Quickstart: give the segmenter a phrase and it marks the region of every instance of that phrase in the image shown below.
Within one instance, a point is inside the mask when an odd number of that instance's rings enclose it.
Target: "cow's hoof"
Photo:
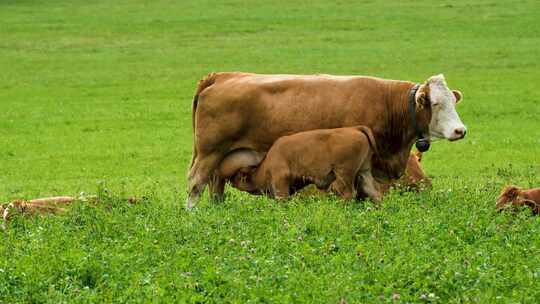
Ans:
[[[219,193],[221,194],[210,194],[210,201],[213,203],[221,203],[225,201],[225,197],[224,193]]]
[[[195,207],[195,203],[196,203],[194,199],[190,197],[188,197],[188,200],[187,198],[185,208],[188,211],[194,210],[192,209]]]

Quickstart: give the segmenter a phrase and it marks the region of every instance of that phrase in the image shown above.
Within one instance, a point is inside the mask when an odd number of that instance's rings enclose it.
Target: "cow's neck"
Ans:
[[[384,174],[389,179],[395,179],[400,177],[405,170],[410,151],[417,137],[416,130],[413,125],[409,114],[408,105],[408,99],[410,91],[416,84],[409,82],[396,81],[388,84],[393,87],[387,91],[384,102],[386,107],[385,120],[383,124],[373,130],[377,143],[379,153],[379,157],[375,157],[374,166],[374,174],[380,179],[384,179]],[[422,130],[427,130],[429,121],[423,109],[416,109],[417,125]]]

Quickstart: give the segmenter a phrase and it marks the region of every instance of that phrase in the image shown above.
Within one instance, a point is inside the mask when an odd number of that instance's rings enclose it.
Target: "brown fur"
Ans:
[[[422,152],[418,151],[415,153],[410,155],[408,161],[405,174],[403,178],[403,182],[402,184],[408,187],[413,188],[431,188],[432,185],[431,180],[424,172],[421,165],[422,157]]]
[[[387,80],[373,77],[317,75],[307,76],[283,75],[262,75],[235,72],[231,73],[215,73],[208,76],[211,80],[199,85],[193,108],[194,132],[194,152],[188,179],[188,187],[189,195],[187,207],[191,208],[197,201],[207,183],[210,187],[210,193],[219,199],[223,193],[225,180],[215,173],[222,161],[232,150],[245,149],[265,154],[278,138],[303,131],[364,125],[370,128],[377,142],[378,155],[372,159],[373,175],[380,181],[386,182],[398,179],[404,173],[411,148],[416,136],[410,121],[407,105],[409,92],[415,84],[407,81]],[[417,120],[419,128],[427,132],[431,118],[431,107],[428,97],[428,85],[421,85],[417,101]]]
[[[496,209],[500,211],[504,209],[507,205],[516,206],[521,206],[525,205],[531,208],[531,210],[534,215],[538,215],[540,212],[540,188],[535,188],[527,190],[524,190],[516,186],[506,186],[501,192],[496,202]]]
[[[75,198],[70,196],[58,196],[56,197],[52,197],[40,198],[34,199],[27,201],[28,204],[44,206],[54,206],[65,205],[70,204],[75,201]]]
[[[422,152],[417,151],[416,153],[411,153],[409,156],[405,173],[400,179],[392,183],[384,184],[385,190],[382,192],[386,192],[390,187],[395,187],[406,190],[411,190],[418,191],[427,189],[431,188],[432,184],[430,178],[426,176],[421,166]]]
[[[327,189],[332,182],[338,195],[345,199],[351,199],[356,197],[356,183],[358,178],[361,184],[361,188],[375,201],[380,201],[380,193],[375,189],[373,177],[371,175],[371,159],[376,150],[376,144],[370,129],[363,126],[318,130],[302,132],[279,138],[271,148],[262,163],[256,168],[251,167],[243,168],[235,175],[231,179],[232,184],[241,190],[253,193],[267,193],[276,198],[285,198],[297,191],[310,184],[314,184],[320,189]]]
[[[0,215],[4,221],[2,227],[6,229],[6,224],[12,217],[16,215],[31,216],[53,214],[60,214],[67,211],[64,207],[71,204],[77,200],[88,203],[95,206],[98,202],[98,198],[95,196],[91,196],[75,198],[70,196],[58,196],[54,197],[39,198],[26,201],[27,200],[16,200],[11,202],[0,204]],[[128,197],[127,202],[130,204],[136,204],[144,202],[145,198]]]
[[[30,216],[52,214],[58,214],[63,213],[67,210],[58,206],[60,206],[69,204],[75,200],[71,197],[52,197],[48,198],[43,198],[26,201],[22,200],[18,200],[0,205],[0,211],[3,221],[2,227],[6,229],[6,224],[14,215],[18,214],[26,216]]]
[[[220,166],[219,173],[221,177],[229,181],[233,187],[238,188],[241,183],[245,183],[246,178],[252,174],[260,162],[260,159],[264,159],[264,154],[258,154],[249,150],[239,150],[231,153],[223,160]],[[395,181],[387,183],[376,183],[379,191],[383,194],[387,192],[393,187],[406,191],[420,191],[430,189],[432,185],[431,179],[425,175],[421,165],[422,156],[422,152],[417,151],[416,153],[411,153],[407,162],[407,166],[404,175],[399,179]],[[326,189],[316,189],[316,187],[308,187],[302,190],[302,194],[309,195],[321,195],[327,192]],[[242,190],[256,194],[259,192],[255,189],[247,191],[245,185]]]
[[[212,85],[215,81],[216,75],[215,73],[210,73],[204,78],[199,81],[196,91],[193,98],[192,105],[192,127],[194,131],[196,127],[196,122],[195,115],[197,108],[198,101],[200,93],[203,91],[208,87]],[[193,147],[192,159],[190,167],[192,167],[195,159],[197,156],[196,144],[194,142]]]

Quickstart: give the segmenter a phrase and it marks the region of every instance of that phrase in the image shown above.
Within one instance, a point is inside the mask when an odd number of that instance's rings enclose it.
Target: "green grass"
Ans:
[[[524,212],[515,215],[494,213],[494,199],[503,185],[513,183],[525,187],[540,186],[540,97],[539,88],[540,5],[535,1],[152,1],[23,1],[3,0],[0,6],[0,201],[60,194],[98,193],[109,206],[94,208],[79,204],[66,216],[14,220],[0,242],[0,303],[27,302],[183,302],[340,302],[390,302],[395,292],[401,302],[431,302],[536,303],[540,301],[540,221]],[[230,190],[225,204],[211,205],[205,198],[196,212],[184,212],[186,170],[191,156],[191,100],[197,81],[209,72],[234,70],[268,73],[298,73],[361,74],[422,82],[433,74],[444,73],[451,88],[462,90],[465,99],[457,108],[468,129],[467,138],[456,143],[436,142],[423,159],[425,169],[434,179],[434,189],[427,194],[389,194],[380,210],[368,204],[345,204],[334,198],[295,198],[284,204]],[[128,206],[123,199],[129,195],[148,196],[148,203]]]

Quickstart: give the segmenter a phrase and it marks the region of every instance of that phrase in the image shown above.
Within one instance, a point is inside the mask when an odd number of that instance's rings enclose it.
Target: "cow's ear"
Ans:
[[[429,105],[430,101],[429,94],[429,84],[428,86],[427,84],[420,87],[416,101],[418,105],[422,106],[426,106]]]
[[[452,90],[452,92],[454,95],[456,99],[456,104],[462,100],[463,96],[461,92],[457,90]]]
[[[427,106],[428,105],[430,101],[429,102],[429,97],[425,92],[421,92],[418,97],[417,101],[420,105],[425,106]]]

